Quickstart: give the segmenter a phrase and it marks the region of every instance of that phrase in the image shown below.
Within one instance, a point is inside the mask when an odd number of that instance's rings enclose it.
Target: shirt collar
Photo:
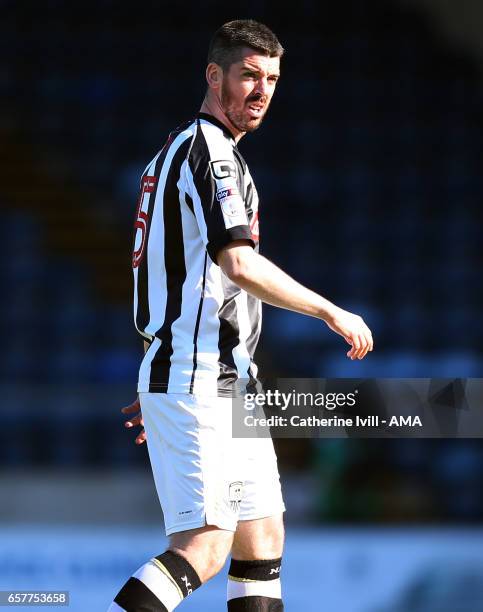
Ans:
[[[232,133],[222,122],[212,115],[202,112],[197,113],[197,118],[205,120],[220,128],[225,134],[227,136],[234,141],[234,137]]]

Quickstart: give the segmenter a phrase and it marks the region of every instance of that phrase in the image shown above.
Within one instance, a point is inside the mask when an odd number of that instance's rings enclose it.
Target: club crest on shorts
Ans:
[[[229,486],[229,496],[228,494],[231,509],[238,514],[240,505],[242,498],[243,482],[239,481],[234,481]]]

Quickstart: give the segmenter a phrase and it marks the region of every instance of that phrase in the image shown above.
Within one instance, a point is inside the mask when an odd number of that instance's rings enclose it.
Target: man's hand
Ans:
[[[371,332],[361,317],[344,310],[336,306],[329,316],[325,320],[330,329],[344,337],[348,344],[352,345],[352,349],[347,352],[347,356],[352,359],[363,359],[368,352],[373,350],[373,340]]]
[[[219,251],[217,261],[224,274],[240,287],[252,295],[269,304],[323,320],[331,329],[345,338],[352,348],[347,352],[347,356],[352,359],[363,359],[368,352],[373,350],[373,341],[371,332],[361,317],[342,309],[321,296],[300,284],[267,259],[253,251],[247,241],[239,240],[231,243]]]
[[[135,426],[139,426],[143,427],[143,428],[135,440],[135,443],[139,445],[146,441],[146,437],[139,399],[138,397],[131,405],[122,408],[121,411],[124,414],[129,415],[134,413],[138,413],[134,417],[130,419],[125,422],[125,428],[131,428]]]

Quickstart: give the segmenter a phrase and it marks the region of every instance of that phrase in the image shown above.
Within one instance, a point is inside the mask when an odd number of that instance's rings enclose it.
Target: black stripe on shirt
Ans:
[[[188,153],[191,142],[189,138],[180,145],[173,158],[166,179],[162,201],[163,209],[164,235],[164,258],[166,273],[166,284],[167,290],[165,316],[163,324],[154,335],[162,341],[151,363],[150,382],[150,391],[156,391],[167,392],[173,349],[172,325],[180,317],[182,308],[182,290],[186,275],[181,209],[177,184],[179,179],[181,166]]]
[[[251,181],[247,186],[245,202],[247,209],[253,214],[252,206],[253,200],[253,186]],[[249,223],[251,219],[252,218],[249,218]]]
[[[188,207],[194,215],[194,208],[193,201],[189,194],[187,193],[185,193],[185,201]]]
[[[207,257],[207,253],[205,252],[203,275],[202,287],[195,328],[193,340],[194,349],[193,352],[193,369],[190,384],[190,392],[192,395],[193,391],[195,374],[197,367],[197,343],[201,316],[205,290],[206,278]]]
[[[219,310],[218,316],[220,321],[218,346],[219,350],[219,360],[220,372],[217,384],[219,395],[229,395],[232,389],[234,383],[238,377],[238,372],[233,355],[233,349],[240,343],[239,334],[239,328],[237,316],[237,305],[234,298],[241,292],[241,289],[231,281],[222,273],[221,275],[224,298],[223,303]]]

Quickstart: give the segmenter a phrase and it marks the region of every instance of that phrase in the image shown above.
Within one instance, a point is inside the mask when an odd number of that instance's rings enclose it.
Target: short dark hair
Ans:
[[[232,64],[240,60],[241,56],[241,49],[244,47],[249,47],[261,53],[270,57],[282,57],[284,50],[276,36],[267,26],[254,20],[234,20],[226,23],[217,30],[211,40],[208,53],[208,63],[214,62],[220,66],[225,73]]]

